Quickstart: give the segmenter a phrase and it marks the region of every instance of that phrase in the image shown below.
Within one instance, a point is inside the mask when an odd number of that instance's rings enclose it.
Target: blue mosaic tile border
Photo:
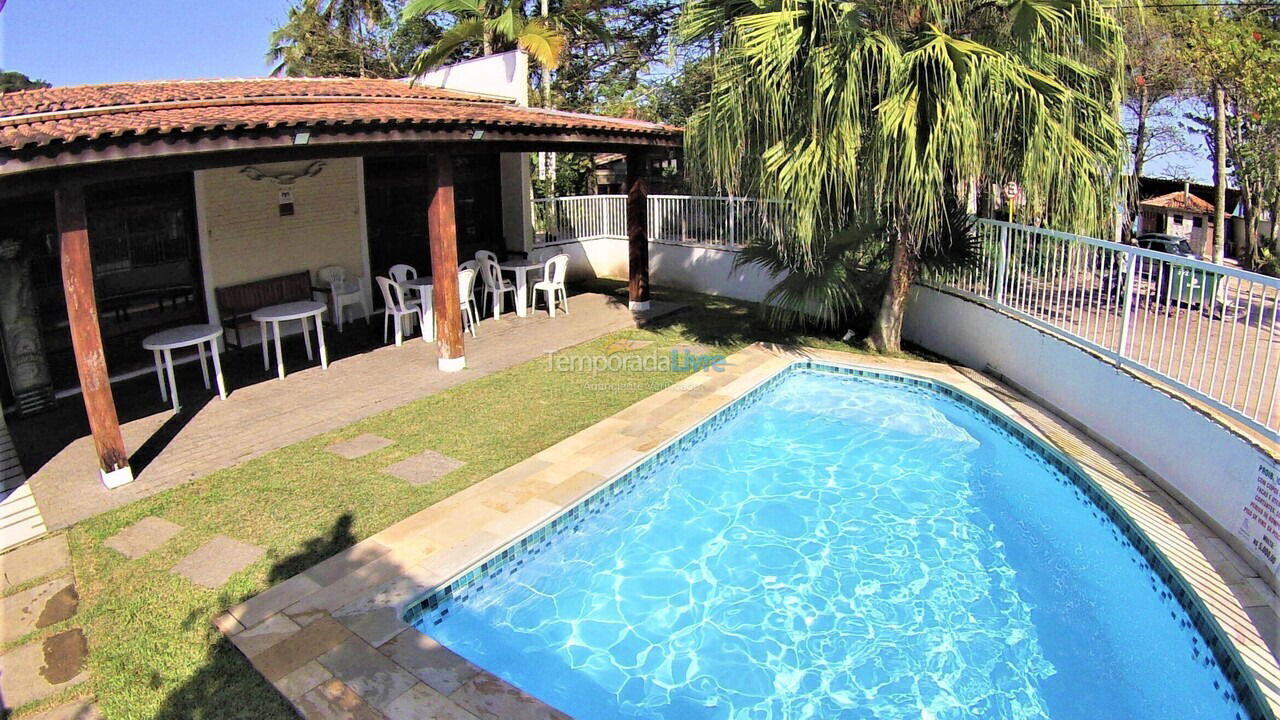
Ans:
[[[940,395],[978,414],[1023,448],[1038,462],[1073,484],[1078,497],[1089,502],[1111,522],[1114,536],[1140,553],[1146,569],[1158,577],[1165,587],[1152,586],[1166,599],[1176,600],[1208,647],[1204,653],[1205,664],[1218,663],[1232,687],[1222,689],[1224,700],[1239,700],[1253,720],[1277,720],[1263,699],[1252,675],[1217,622],[1195,592],[1171,566],[1150,539],[1121,507],[1068,457],[992,407],[944,383],[908,375],[822,362],[796,361],[764,381],[692,429],[659,448],[629,470],[620,474],[565,512],[522,537],[458,577],[407,605],[401,615],[409,625],[427,620],[436,625],[446,620],[452,605],[484,590],[485,584],[516,572],[528,557],[537,556],[561,531],[579,529],[585,518],[607,511],[622,495],[629,494],[687,449],[756,403],[788,375],[799,370],[819,371],[905,385],[920,392]]]

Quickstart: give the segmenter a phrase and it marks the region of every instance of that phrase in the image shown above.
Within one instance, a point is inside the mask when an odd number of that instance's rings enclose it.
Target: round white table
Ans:
[[[434,340],[434,320],[432,295],[433,291],[433,283],[432,276],[419,276],[405,281],[401,286],[413,290],[418,293],[423,325],[422,332],[424,341]]]
[[[250,318],[260,323],[260,329],[264,368],[269,370],[270,366],[267,344],[267,324],[271,325],[274,338],[275,352],[279,378],[284,380],[285,372],[281,344],[280,323],[295,320],[300,320],[308,359],[312,359],[313,355],[307,319],[314,319],[322,368],[327,369],[327,352],[325,344],[321,316],[326,310],[326,304],[318,301],[303,300],[264,307],[252,313]]]
[[[532,262],[526,259],[519,260],[509,260],[499,264],[500,269],[514,273],[516,288],[516,312],[518,317],[525,317],[528,313],[528,290],[530,285],[527,274],[531,271],[540,270],[545,266],[543,262]]]
[[[153,351],[162,400],[171,400],[173,409],[177,412],[180,406],[174,372],[172,354],[174,350],[195,346],[198,351],[206,389],[210,389],[210,379],[204,346],[207,342],[213,362],[219,396],[226,399],[226,390],[220,362],[217,341],[223,334],[223,328],[210,324],[198,324],[176,327],[152,334],[143,340],[143,348]]]

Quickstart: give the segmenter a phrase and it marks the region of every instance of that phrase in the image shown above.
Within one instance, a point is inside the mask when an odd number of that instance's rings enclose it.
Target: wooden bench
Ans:
[[[313,289],[309,271],[293,273],[215,289],[215,298],[218,306],[222,327],[227,331],[224,335],[224,341],[228,346],[238,349],[242,347],[240,332],[242,328],[254,326],[250,314],[261,308],[282,303],[313,299]],[[233,332],[235,336],[233,343],[231,336]]]

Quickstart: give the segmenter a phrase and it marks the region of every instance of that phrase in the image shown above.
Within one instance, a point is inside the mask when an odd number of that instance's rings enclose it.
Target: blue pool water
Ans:
[[[587,514],[456,601],[417,620],[418,628],[473,662],[576,718],[732,718],[1021,719],[1245,718],[1246,712],[1181,605],[1125,536],[1064,474],[971,408],[923,387],[797,368],[760,393],[748,407],[640,478],[602,512]]]

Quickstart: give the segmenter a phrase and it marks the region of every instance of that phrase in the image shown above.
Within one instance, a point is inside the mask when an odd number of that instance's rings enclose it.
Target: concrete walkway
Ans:
[[[48,528],[57,529],[224,468],[234,466],[269,452],[457,385],[677,310],[680,305],[654,301],[652,310],[637,315],[606,295],[588,293],[571,297],[571,312],[552,319],[542,309],[525,319],[511,313],[479,323],[478,337],[465,336],[467,369],[453,374],[438,371],[436,346],[413,336],[400,348],[390,345],[332,363],[326,372],[315,366],[289,374],[283,381],[267,380],[233,392],[226,401],[212,400],[190,416],[164,411],[123,425],[125,444],[133,453],[155,436],[173,435],[130,484],[110,491],[98,481],[91,437],[77,439],[31,476],[29,483]]]

